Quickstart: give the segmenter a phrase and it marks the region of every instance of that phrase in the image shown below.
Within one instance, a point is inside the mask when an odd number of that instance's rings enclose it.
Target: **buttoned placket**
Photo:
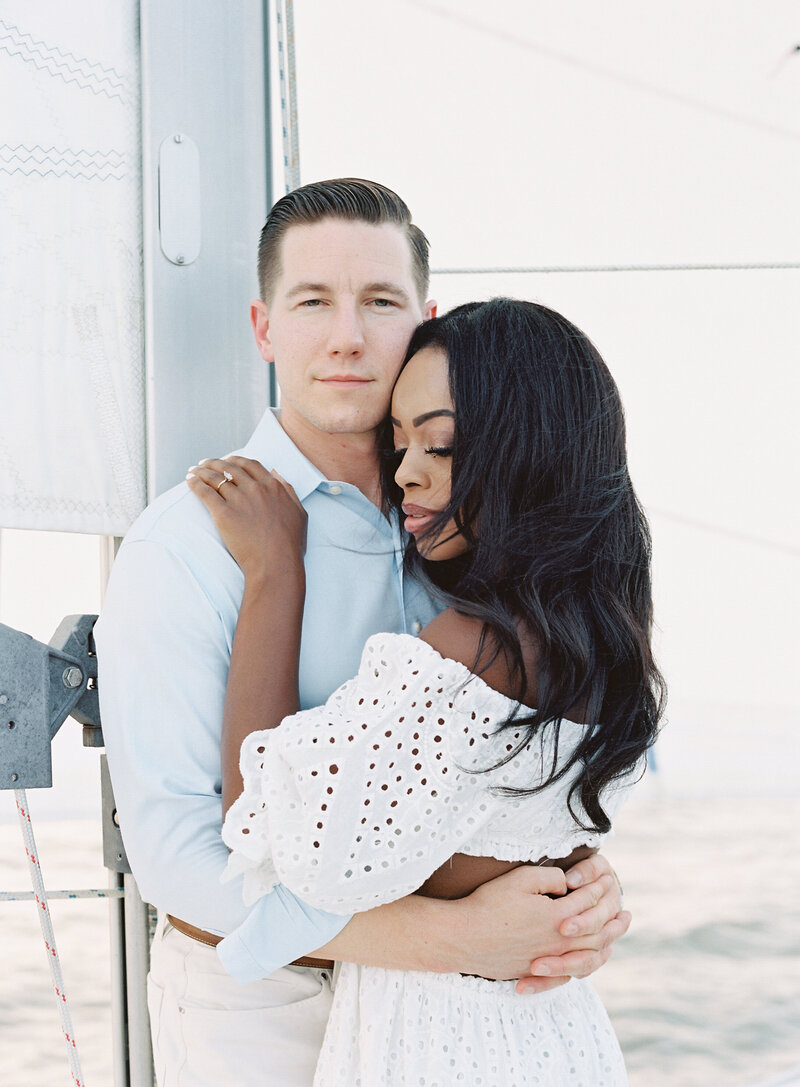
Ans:
[[[325,481],[319,485],[318,489],[331,496],[345,500],[350,509],[372,525],[392,545],[394,580],[400,614],[403,618],[403,632],[418,636],[421,632],[424,624],[418,616],[412,618],[408,614],[406,605],[405,574],[403,566],[403,540],[398,517],[394,510],[388,518],[352,484],[335,481]]]

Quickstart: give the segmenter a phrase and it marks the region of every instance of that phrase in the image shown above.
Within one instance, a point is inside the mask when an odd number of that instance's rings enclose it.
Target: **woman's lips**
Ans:
[[[437,515],[440,511],[414,505],[403,503],[402,508],[405,515],[404,528],[411,534],[415,534],[425,529]]]

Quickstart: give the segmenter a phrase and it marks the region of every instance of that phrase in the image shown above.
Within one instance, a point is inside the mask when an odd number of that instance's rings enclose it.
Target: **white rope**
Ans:
[[[61,1024],[67,1047],[72,1078],[76,1087],[85,1087],[81,1069],[55,941],[54,933],[32,828],[25,789],[14,790],[26,852],[29,860],[34,897],[39,908],[37,909],[49,963]]]
[[[460,268],[439,268],[430,270],[432,275],[520,274],[604,273],[613,272],[679,272],[702,271],[800,270],[800,262],[777,262],[772,263],[691,264],[657,265],[563,266],[542,266],[520,267],[507,266]]]
[[[76,899],[100,899],[123,898],[124,894],[123,888],[106,888],[102,889],[60,890],[46,892],[48,901]],[[0,902],[23,901],[31,900],[36,897],[36,893],[31,891],[23,892],[0,892]]]
[[[293,0],[279,0],[276,5],[278,58],[280,88],[285,190],[287,193],[300,186],[299,132],[297,104],[294,25],[293,12]]]

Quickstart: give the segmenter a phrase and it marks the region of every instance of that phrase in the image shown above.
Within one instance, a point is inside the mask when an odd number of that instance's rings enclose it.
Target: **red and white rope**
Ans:
[[[85,1087],[81,1069],[55,941],[55,937],[32,827],[25,789],[14,790],[26,852],[29,860],[34,896],[48,958],[61,1024],[67,1047],[72,1078],[76,1087]]]

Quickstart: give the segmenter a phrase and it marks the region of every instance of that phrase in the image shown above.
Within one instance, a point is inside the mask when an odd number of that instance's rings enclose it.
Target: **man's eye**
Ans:
[[[304,300],[299,304],[303,307],[312,308],[322,305],[322,299],[310,299]]]
[[[395,306],[396,304],[393,300],[382,298],[377,298],[372,300],[374,305],[379,308],[389,308]]]

